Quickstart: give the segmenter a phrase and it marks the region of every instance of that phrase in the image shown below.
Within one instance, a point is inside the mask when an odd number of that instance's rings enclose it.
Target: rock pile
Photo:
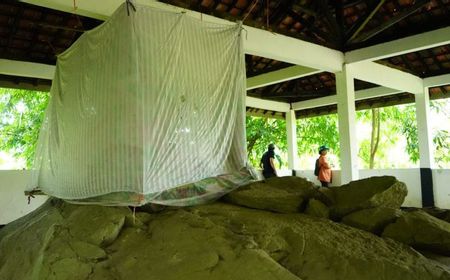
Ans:
[[[253,183],[238,189],[225,196],[225,200],[233,204],[250,208],[265,210],[281,213],[294,213],[301,212],[304,208],[309,199],[319,195],[319,193],[315,187],[315,185],[303,178],[286,176],[288,177],[274,177],[267,180]]]
[[[231,193],[221,202],[185,208],[168,208],[156,213],[149,207],[143,207],[134,215],[127,207],[108,207],[71,205],[53,198],[36,211],[0,229],[0,279],[199,279],[271,279],[288,280],[311,279],[390,279],[450,279],[450,268],[443,263],[448,260],[435,253],[447,254],[447,249],[441,250],[432,244],[432,239],[420,238],[424,233],[412,226],[423,227],[433,226],[434,242],[442,242],[442,247],[447,248],[449,233],[446,223],[420,212],[402,214],[398,209],[406,193],[404,186],[391,177],[373,179],[376,191],[370,188],[371,180],[360,181],[324,193],[302,178],[284,177],[255,183]],[[429,256],[441,263],[425,257],[409,246],[416,246],[429,251]],[[329,214],[333,215],[340,223],[327,219]],[[398,235],[408,228],[409,235]],[[344,194],[354,197],[356,201],[352,202]]]
[[[387,176],[383,176],[381,177],[374,177],[351,182],[338,188],[331,188],[328,196],[332,202],[330,209],[332,218],[338,220],[351,213],[359,210],[380,207],[398,209],[402,204],[407,194],[407,188],[404,183],[397,181],[395,177]]]

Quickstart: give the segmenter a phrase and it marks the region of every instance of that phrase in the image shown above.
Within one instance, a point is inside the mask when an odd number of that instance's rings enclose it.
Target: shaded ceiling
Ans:
[[[163,2],[235,21],[243,19],[245,24],[269,30],[342,51],[365,47],[444,27],[450,26],[450,0],[381,0],[375,1],[343,0],[207,0],[164,0]],[[1,0],[0,5],[0,58],[43,63],[55,65],[57,55],[69,47],[85,30],[89,30],[99,25],[102,21],[10,0]],[[325,72],[318,74],[274,85],[255,89],[248,92],[250,96],[285,102],[295,102],[335,94],[335,81],[334,74]],[[381,60],[380,63],[423,77],[450,73],[450,45],[443,46]],[[247,76],[251,77],[290,66],[290,64],[256,56],[246,55]],[[30,87],[48,87],[50,81],[28,78],[0,75],[0,84],[15,84],[21,88],[26,84]],[[356,90],[368,88],[376,85],[356,80],[355,86]],[[432,90],[436,96],[449,93],[448,87],[437,87]]]

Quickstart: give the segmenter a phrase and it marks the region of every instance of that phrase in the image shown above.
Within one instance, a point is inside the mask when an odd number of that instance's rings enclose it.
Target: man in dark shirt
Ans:
[[[277,174],[274,161],[275,159],[275,154],[274,150],[275,148],[274,144],[269,144],[268,147],[268,151],[264,153],[264,154],[261,159],[260,165],[263,169],[263,175],[266,179],[272,177],[277,177]]]

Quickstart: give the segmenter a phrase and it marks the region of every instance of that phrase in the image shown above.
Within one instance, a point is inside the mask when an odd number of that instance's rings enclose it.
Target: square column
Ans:
[[[355,116],[355,100],[354,79],[347,65],[343,65],[343,71],[335,73],[336,78],[337,98],[338,123],[339,125],[340,148],[341,170],[341,183],[345,184],[353,180],[359,179],[357,146],[356,131],[355,127],[356,123]]]
[[[428,89],[426,86],[423,91],[423,92],[415,94],[416,116],[418,136],[419,148],[420,168],[433,168],[434,164],[434,150],[432,140],[431,130],[429,125],[430,105]]]
[[[288,168],[294,171],[297,167],[298,158],[297,145],[297,141],[296,132],[297,134],[296,125],[296,120],[295,111],[293,110],[289,110],[286,114],[286,125],[287,135],[288,157]]]
[[[428,87],[424,87],[423,92],[415,94],[416,116],[418,136],[420,167],[421,189],[422,203],[422,207],[434,207],[434,189],[432,177],[432,169],[434,165],[434,150],[429,122],[430,107]]]

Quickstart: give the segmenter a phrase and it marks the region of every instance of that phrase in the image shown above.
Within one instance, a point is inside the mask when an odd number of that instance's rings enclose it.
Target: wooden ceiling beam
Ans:
[[[280,5],[278,6],[276,10],[269,15],[269,21],[271,24],[275,24],[278,25],[285,15],[285,11],[288,10],[288,11],[292,10],[292,6],[295,0],[285,0],[287,1],[282,1]]]
[[[345,4],[343,6],[344,9],[351,7],[353,7],[357,5],[368,1],[366,0],[355,0],[353,1],[349,1]]]
[[[345,45],[345,37],[344,39],[345,32],[344,6],[343,1],[345,0],[340,0],[333,2],[335,3],[334,7],[335,9],[336,21],[339,28],[340,34],[340,39],[339,43],[340,49],[343,49]]]
[[[316,11],[307,7],[302,6],[297,4],[293,4],[292,6],[292,10],[298,13],[304,13],[306,14],[314,17],[318,17],[319,15]]]
[[[331,72],[337,72],[342,70],[343,60],[343,53],[320,45],[286,36],[268,31],[248,26],[243,26],[243,30],[244,37],[243,44],[245,53],[268,58],[293,64],[299,65]],[[109,17],[123,2],[123,0],[106,0],[102,1],[83,1],[77,2],[77,14],[103,19]],[[234,24],[236,23],[216,17],[203,14],[194,11],[155,1],[148,1],[138,0],[137,3],[172,12],[182,12],[191,17],[199,19],[208,22],[224,24]],[[44,6],[53,9],[69,12],[73,12],[73,5],[72,1],[62,0],[23,0],[27,3]]]
[[[306,26],[306,30],[309,31],[325,41],[332,41],[336,38],[333,38],[328,34],[318,28],[314,23],[304,19],[301,15],[298,14],[294,11],[288,11],[289,15],[293,17],[296,21],[300,22],[305,28]],[[302,33],[305,30],[301,30]],[[332,42],[335,43],[337,42]]]
[[[317,0],[317,2],[315,1],[318,11],[319,14],[324,20],[327,24],[332,35],[333,41],[337,42],[339,44],[341,40],[342,36],[341,31],[338,25],[336,18],[334,17],[333,16],[331,12],[328,4],[328,0]]]
[[[389,28],[393,25],[397,23],[415,12],[420,9],[428,3],[431,1],[429,0],[419,0],[415,2],[415,4],[405,9],[395,16],[383,22],[378,26],[356,37],[352,40],[350,41],[352,44],[366,41],[371,38]]]
[[[385,2],[385,0],[381,0],[375,1],[371,0],[373,1],[367,1],[367,12],[368,12],[366,16],[360,16],[358,19],[346,33],[345,36],[345,40],[348,44],[357,37],[359,33],[363,30],[368,23],[378,11]]]

